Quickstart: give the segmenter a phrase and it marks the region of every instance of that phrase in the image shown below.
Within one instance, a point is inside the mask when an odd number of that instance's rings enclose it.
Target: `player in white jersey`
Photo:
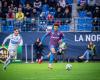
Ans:
[[[4,65],[3,69],[5,70],[9,64],[10,64],[12,59],[16,56],[17,52],[17,50],[18,46],[22,46],[23,45],[23,41],[22,38],[19,33],[19,29],[15,28],[17,29],[14,29],[14,33],[10,34],[9,36],[5,38],[2,45],[3,48],[7,40],[10,40],[8,48],[9,54],[9,56],[4,63]]]

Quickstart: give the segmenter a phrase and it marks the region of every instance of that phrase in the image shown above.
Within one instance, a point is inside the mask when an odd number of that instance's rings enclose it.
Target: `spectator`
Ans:
[[[15,17],[15,15],[12,9],[9,9],[7,16],[8,19],[14,19]]]
[[[12,9],[9,9],[7,16],[7,21],[8,25],[14,26],[13,25],[13,23],[15,18],[15,14]]]
[[[24,4],[28,4],[27,3],[31,5],[32,6],[34,1],[36,0],[26,0],[26,3]]]
[[[37,22],[38,14],[35,8],[32,9],[31,18],[32,18],[31,21],[33,29],[32,28],[33,31],[37,29]]]
[[[96,54],[96,47],[91,40],[88,45],[88,47],[84,54],[78,58],[82,59],[86,57],[86,61],[84,62],[88,62],[90,58],[90,56],[92,56],[92,60]]]
[[[48,24],[48,25],[52,25],[53,23],[54,17],[51,13],[50,15],[50,11],[47,16]]]
[[[79,2],[81,3],[77,6],[77,10],[80,11],[84,11],[88,10],[88,9],[87,5],[85,1],[81,1],[83,2]]]
[[[62,13],[63,15],[62,10],[62,9],[63,8],[59,7],[58,6],[57,11],[54,16],[56,17],[54,18],[62,18]]]
[[[20,0],[20,2],[24,7],[27,0]]]
[[[14,10],[14,5],[12,4],[10,4],[10,9]]]
[[[70,23],[71,21],[71,14],[69,8],[66,8],[64,14],[63,13],[63,18],[65,18],[64,21],[64,23]]]
[[[37,38],[36,42],[34,44],[34,49],[36,56],[36,61],[40,59],[42,55],[43,48],[43,44],[42,46],[40,38]]]
[[[56,0],[49,0],[49,6],[55,8],[57,4],[55,3],[57,3]]]
[[[16,19],[20,21],[23,21],[24,17],[24,13],[22,12],[22,8],[18,8],[18,12],[16,14]]]
[[[39,19],[36,19],[40,16],[39,15],[35,8],[33,8],[32,11],[31,15],[32,19],[32,23],[33,27],[32,25],[33,29],[31,30],[35,30],[39,28],[36,27],[38,26],[37,21]]]
[[[86,0],[78,0],[78,6],[83,5],[81,4],[86,4]]]
[[[3,12],[2,18],[5,19],[6,19],[6,18],[8,11],[8,4],[5,0],[4,5],[2,5],[2,14]]]
[[[20,0],[10,0],[14,2],[12,2],[15,7],[18,7],[20,3]]]
[[[47,19],[46,21],[48,13],[47,16],[45,12],[41,12],[40,16],[39,17],[40,21],[39,24],[40,22],[39,26],[40,25],[39,29],[41,30],[45,30],[47,28],[46,24],[47,26]]]
[[[21,30],[23,30],[23,26],[24,14],[22,11],[22,8],[18,8],[18,12],[16,14],[16,24],[15,25]]]
[[[0,0],[0,18],[2,18],[2,2]]]
[[[66,1],[64,0],[59,0],[59,3],[62,8],[65,9],[66,5]]]
[[[100,18],[100,7],[96,6],[96,7],[93,13],[93,17],[95,17]]]
[[[21,8],[23,13],[23,8],[22,4],[20,4],[16,7],[15,5],[14,9],[14,13],[17,13],[18,9]]]
[[[42,4],[43,4],[42,8],[42,12],[46,12],[49,11],[49,1],[47,0],[41,0],[43,1]]]
[[[2,7],[2,2],[0,0],[0,10]]]
[[[2,6],[5,4],[3,3],[7,0],[0,0],[2,2]]]
[[[23,8],[22,4],[20,4],[19,3],[18,8]]]
[[[4,0],[7,1],[8,6],[10,6],[11,5],[13,0]]]
[[[33,19],[34,18],[37,18],[39,16],[37,10],[34,8],[33,7],[31,15]]]
[[[35,0],[33,4],[33,7],[37,9],[37,11],[39,11],[40,13],[42,4],[43,3],[39,0]]]
[[[49,0],[40,0],[42,1],[42,5],[48,4],[47,5],[49,4]]]
[[[29,5],[27,2],[26,7],[24,10],[24,14],[26,18],[31,18],[32,9],[30,5],[30,3]]]
[[[3,14],[1,10],[0,11],[0,21],[2,18]]]
[[[90,11],[94,11],[92,10],[95,9],[95,0],[87,0],[87,3]]]
[[[99,17],[94,17],[93,21],[92,25],[93,23],[93,31],[100,31],[100,22],[98,18]]]
[[[96,1],[94,0],[87,0],[88,5],[93,6],[94,6]]]

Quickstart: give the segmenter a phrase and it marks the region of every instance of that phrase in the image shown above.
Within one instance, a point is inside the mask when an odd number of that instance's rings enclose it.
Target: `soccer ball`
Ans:
[[[70,71],[72,69],[72,65],[70,64],[66,64],[66,70]]]

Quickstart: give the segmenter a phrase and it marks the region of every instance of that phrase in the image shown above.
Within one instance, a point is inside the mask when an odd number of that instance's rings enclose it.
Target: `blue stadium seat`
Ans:
[[[5,28],[3,28],[7,26],[3,26],[2,25],[1,30],[3,33],[5,30]]]
[[[72,4],[73,2],[73,0],[66,0],[66,1],[68,4]]]
[[[61,25],[60,28],[61,31],[69,31],[70,30],[70,26],[68,25]]]
[[[93,19],[91,17],[87,17],[89,18],[86,18],[86,22],[84,23],[88,24],[92,24]]]
[[[82,25],[77,25],[77,31],[83,31],[84,30],[84,26]]]
[[[85,22],[85,19],[81,18],[78,18],[78,24],[82,25],[80,24],[85,24],[86,20]]]
[[[13,32],[14,28],[14,26],[8,26],[8,30],[9,32]]]
[[[49,6],[47,5],[43,5],[42,10],[44,12],[49,11]]]
[[[92,21],[93,21],[91,17],[88,17],[84,18],[79,18],[75,19],[77,20],[77,31],[91,31],[92,29]]]
[[[5,32],[13,32],[14,26],[2,26],[2,31]]]
[[[87,24],[85,27],[85,31],[92,31],[92,26],[93,28],[92,24]]]
[[[86,17],[86,13],[87,15],[86,11],[79,11],[79,17]]]
[[[91,25],[93,24],[85,24],[83,25],[77,25],[77,31],[91,31],[93,26]]]

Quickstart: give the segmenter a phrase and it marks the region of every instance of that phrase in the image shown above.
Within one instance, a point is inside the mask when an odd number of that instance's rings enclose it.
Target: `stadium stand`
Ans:
[[[73,0],[1,0],[0,3],[0,31],[5,32],[12,32],[14,28],[15,27],[19,27],[21,31],[46,31],[47,27],[53,25],[58,19],[61,22],[60,27],[62,31],[71,31],[72,24],[74,24],[74,31],[100,31],[100,19],[99,21],[100,15],[100,6],[99,6],[96,4],[93,5],[91,1],[91,5],[88,0],[77,0],[76,2],[77,6],[77,11],[78,15],[74,17],[73,16],[72,14],[74,5],[72,4],[76,1]],[[19,12],[19,16],[16,17],[17,12],[18,14],[19,9],[21,9],[24,16],[23,16],[23,20],[18,20],[18,18],[22,17],[22,16]],[[68,14],[64,14],[66,13],[66,8],[68,12],[69,10]],[[50,22],[51,17],[55,17],[51,19],[53,20],[51,21]],[[48,15],[52,15],[53,16],[49,16],[49,19],[48,19]],[[58,10],[61,9],[60,11]],[[71,20],[73,19],[74,21]]]

